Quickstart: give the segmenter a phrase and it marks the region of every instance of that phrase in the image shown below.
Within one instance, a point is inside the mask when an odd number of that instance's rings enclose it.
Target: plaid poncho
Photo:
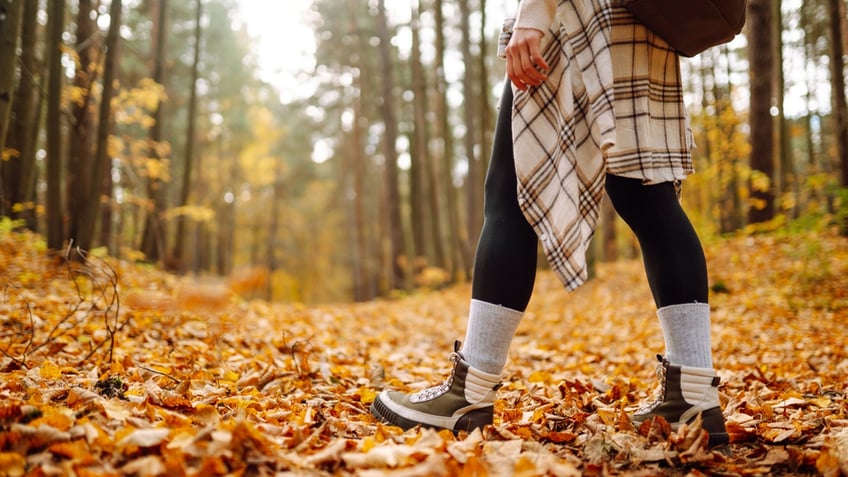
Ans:
[[[518,182],[518,201],[527,220],[536,231],[551,267],[569,290],[576,288],[587,279],[586,252],[598,220],[606,173],[641,179],[647,184],[683,180],[692,170],[690,151],[692,144],[683,102],[678,55],[662,40],[636,21],[624,8],[611,6],[612,0],[560,0],[542,44],[543,54],[550,68],[547,81],[525,92],[514,88],[513,127],[515,163]]]

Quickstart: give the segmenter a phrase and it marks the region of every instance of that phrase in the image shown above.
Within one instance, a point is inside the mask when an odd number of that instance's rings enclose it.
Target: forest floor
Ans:
[[[512,348],[493,426],[467,435],[416,429],[406,432],[376,423],[367,410],[377,393],[387,387],[411,390],[438,383],[446,377],[453,341],[463,336],[470,289],[468,284],[371,303],[316,306],[274,304],[238,299],[225,284],[197,283],[109,258],[91,258],[85,265],[48,257],[38,236],[0,231],[0,281],[3,285],[0,319],[0,475],[315,475],[403,476],[666,475],[848,475],[848,240],[831,234],[767,235],[721,240],[706,246],[711,273],[715,360],[722,380],[720,392],[732,444],[722,451],[707,451],[697,427],[633,429],[625,412],[650,394],[662,339],[640,263],[632,260],[598,266],[598,277],[574,293],[566,293],[550,272],[540,272],[533,298]]]

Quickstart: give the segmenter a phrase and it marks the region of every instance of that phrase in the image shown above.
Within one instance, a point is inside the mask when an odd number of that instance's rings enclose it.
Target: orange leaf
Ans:
[[[26,459],[21,455],[17,453],[5,452],[0,453],[0,469],[3,469],[4,475],[11,476],[22,476],[26,474]]]

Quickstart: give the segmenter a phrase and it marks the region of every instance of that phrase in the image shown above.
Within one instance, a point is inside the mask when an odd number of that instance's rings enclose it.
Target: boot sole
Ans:
[[[435,429],[445,429],[444,427],[411,420],[404,417],[393,411],[381,401],[380,395],[373,402],[370,408],[371,414],[381,422],[399,427],[405,431],[418,426]],[[462,431],[470,432],[477,428],[481,428],[488,424],[492,424],[493,420],[493,407],[488,407],[471,411],[459,418],[451,431],[455,433]]]
[[[726,430],[724,417],[720,408],[715,407],[707,410],[702,413],[702,426],[709,434],[709,441],[708,445],[711,448],[729,445],[729,436]]]
[[[719,447],[729,445],[729,436],[726,430],[724,417],[719,407],[714,407],[702,412],[702,428],[708,432],[709,436],[708,446],[710,449]],[[683,422],[670,422],[672,430],[677,431],[679,427]],[[651,419],[651,417],[643,420],[631,420],[637,428],[645,420]],[[686,423],[690,423],[696,418],[691,418]]]

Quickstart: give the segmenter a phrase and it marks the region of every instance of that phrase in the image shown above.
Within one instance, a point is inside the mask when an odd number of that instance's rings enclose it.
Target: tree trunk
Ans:
[[[415,117],[416,129],[423,126],[421,153],[424,158],[423,163],[426,187],[424,192],[426,199],[427,234],[423,240],[430,242],[430,250],[433,254],[431,264],[443,269],[448,269],[448,260],[445,249],[443,226],[443,186],[439,181],[440,172],[438,157],[430,148],[433,131],[429,126],[428,114],[437,112],[427,110],[429,91],[426,83],[427,79],[426,72],[422,64],[420,50],[420,21],[421,13],[427,11],[427,6],[420,0],[417,10],[413,10],[415,24],[413,37],[416,47],[413,48],[415,61],[413,70],[414,80],[413,88],[415,105]]]
[[[742,177],[740,175],[741,166],[744,160],[741,156],[735,153],[731,157],[729,186],[728,188],[730,199],[729,209],[731,212],[730,227],[730,231],[734,231],[742,229],[745,225],[746,215],[745,205],[742,197],[741,190]],[[734,86],[730,79],[733,77],[732,62],[728,60],[726,63],[726,72],[725,76],[727,84],[725,89],[727,93],[727,98],[724,102],[724,108],[733,108],[732,100],[734,93]],[[736,134],[732,125],[727,132],[728,141],[732,141],[732,137]],[[729,56],[728,48],[725,44],[722,48],[725,56]]]
[[[717,119],[713,127],[721,131],[722,139],[715,142],[715,149],[711,155],[719,174],[717,182],[718,189],[716,194],[720,217],[720,232],[724,234],[744,228],[746,212],[740,190],[740,165],[743,160],[736,152],[734,148],[728,148],[727,145],[733,142],[736,133],[734,124],[724,124]],[[712,84],[713,99],[717,118],[721,118],[727,111],[733,108],[734,87],[730,79],[734,76],[731,61],[725,61],[726,70],[724,76],[727,83],[721,84],[716,74],[717,65],[720,65],[720,57],[714,54],[712,60],[712,66],[709,71]],[[725,57],[729,56],[728,48],[724,45],[721,49],[721,55]]]
[[[774,31],[775,45],[774,49],[776,58],[775,65],[775,76],[776,80],[775,91],[778,110],[777,122],[779,140],[777,146],[779,150],[778,154],[780,167],[779,182],[776,188],[780,200],[781,210],[792,218],[796,218],[798,200],[797,195],[798,191],[796,174],[791,146],[791,141],[788,122],[785,112],[785,73],[783,67],[783,43],[782,39],[783,25],[783,18],[781,6],[781,2],[774,2]]]
[[[284,190],[281,171],[282,165],[278,163],[275,168],[274,172],[275,176],[272,188],[269,231],[268,232],[266,250],[266,261],[269,271],[269,279],[266,285],[266,298],[269,302],[274,300],[274,282],[273,278],[278,267],[276,253],[279,225],[280,203],[282,202]]]
[[[11,116],[15,119],[10,124],[6,134],[5,147],[17,152],[7,157],[0,165],[2,176],[2,200],[3,213],[8,213],[11,207],[18,205],[21,209],[11,215],[25,220],[30,230],[36,231],[34,195],[36,160],[35,155],[35,148],[40,116],[40,86],[37,81],[42,77],[42,65],[38,64],[36,50],[38,23],[38,2],[22,1],[23,7],[20,32],[21,42],[20,65],[21,73],[13,103]],[[0,71],[7,71],[4,66]]]
[[[479,8],[481,13],[480,34],[481,40],[479,44],[478,67],[479,96],[480,100],[479,109],[480,120],[478,124],[480,145],[480,174],[478,196],[482,201],[484,190],[485,177],[489,161],[489,156],[492,146],[493,129],[495,124],[493,106],[490,95],[491,85],[488,65],[489,55],[489,28],[486,11],[487,7],[487,0],[480,0]],[[482,227],[482,208],[480,215],[480,224]]]
[[[353,122],[350,134],[351,143],[350,154],[350,174],[352,178],[350,187],[352,188],[351,214],[353,219],[355,250],[357,258],[354,268],[354,300],[359,301],[367,301],[377,296],[376,275],[374,267],[374,258],[370,252],[368,228],[364,200],[366,192],[364,183],[366,172],[366,163],[362,144],[363,132],[361,127],[362,113],[361,94],[354,98],[353,111]],[[356,90],[361,92],[361,78],[357,77],[354,81]]]
[[[710,104],[709,99],[710,85],[715,85],[714,81],[708,82],[714,75],[715,63],[713,59],[714,55],[701,54],[699,58],[699,65],[697,70],[700,83],[701,102],[700,107],[702,111],[706,111]],[[696,141],[698,148],[693,152],[702,158],[702,162],[695,165],[696,169],[700,167],[704,170],[715,168],[717,175],[720,170],[713,161],[713,143],[707,131],[708,127],[706,121],[702,124],[703,130],[699,131],[699,135]],[[699,188],[698,203],[694,209],[704,211],[706,215],[721,226],[721,217],[716,218],[710,213],[713,197],[721,197],[713,192],[715,188],[722,187],[716,179],[713,187],[706,186]]]
[[[107,248],[109,255],[115,257],[119,256],[120,252],[115,232],[114,226],[120,223],[120,220],[114,220],[118,215],[118,207],[115,206],[114,189],[114,184],[112,174],[112,158],[107,156],[102,166],[103,168],[101,184],[101,195],[102,199],[99,211],[100,216],[99,223],[99,243]]]
[[[114,84],[116,79],[122,16],[122,0],[112,0],[110,7],[110,24],[106,42],[106,54],[103,73],[103,88],[100,106],[97,139],[96,156],[91,167],[91,177],[85,195],[84,207],[79,225],[78,245],[82,250],[89,250],[93,244],[98,216],[101,211],[101,196],[104,174],[110,167],[110,157],[108,153],[108,140],[112,125],[111,116],[111,102],[115,91]]]
[[[8,0],[0,4],[0,157],[0,169],[5,162],[6,154],[2,147],[5,143],[11,120],[12,106],[15,88],[15,79],[16,65],[18,56],[17,51],[23,11],[24,0]],[[2,187],[2,182],[0,184],[0,215],[6,215],[7,192]]]
[[[450,108],[447,98],[447,82],[444,74],[446,51],[445,31],[446,27],[443,10],[443,0],[435,0],[434,6],[435,18],[436,53],[435,57],[436,63],[435,67],[437,76],[436,86],[438,93],[439,137],[443,140],[441,180],[445,188],[445,194],[446,202],[445,209],[448,214],[448,225],[446,242],[450,245],[450,263],[449,270],[453,281],[469,277],[473,259],[463,251],[468,248],[460,227],[459,206],[456,189],[453,179],[455,145],[450,118]]]
[[[465,126],[464,146],[468,168],[465,185],[466,199],[466,242],[462,252],[466,257],[470,257],[472,252],[469,246],[476,243],[482,225],[481,162],[479,158],[479,149],[480,143],[477,137],[478,94],[476,86],[475,75],[479,74],[475,69],[476,62],[471,50],[472,46],[471,33],[469,20],[471,15],[469,0],[459,0],[461,33],[462,33],[461,50],[465,71],[463,75],[463,91],[464,99],[463,110]],[[466,259],[465,263],[470,263],[470,259]]]
[[[79,59],[73,82],[75,88],[82,93],[82,97],[72,104],[67,172],[67,195],[66,202],[68,221],[68,238],[74,241],[74,245],[86,250],[90,247],[90,239],[84,246],[80,237],[81,229],[88,226],[81,223],[88,201],[99,200],[100,193],[99,184],[93,196],[87,196],[92,190],[91,178],[93,140],[94,136],[93,87],[98,73],[100,41],[97,26],[91,15],[94,11],[94,0],[79,0],[78,5],[76,40],[76,49]]]
[[[390,38],[385,9],[385,0],[378,0],[377,26],[377,36],[380,40],[379,49],[382,83],[382,98],[381,111],[385,128],[383,140],[383,145],[385,160],[386,201],[388,225],[389,251],[391,262],[388,283],[390,289],[406,289],[405,276],[402,262],[405,256],[404,250],[403,231],[400,208],[399,178],[398,171],[396,145],[397,135],[397,121],[394,105],[394,82],[393,67],[391,59]]]
[[[751,0],[749,4],[748,19],[748,31],[751,93],[750,102],[751,154],[750,166],[753,172],[761,177],[751,181],[750,198],[752,202],[748,212],[748,219],[751,224],[768,221],[774,217],[774,122],[770,112],[773,96],[774,49],[773,45],[772,0]]]
[[[233,271],[233,253],[235,249],[236,209],[236,196],[241,175],[236,153],[224,152],[221,157],[229,157],[229,171],[222,171],[221,177],[226,181],[223,183],[224,191],[219,210],[219,215],[217,223],[218,229],[217,270],[220,275],[227,275]],[[234,140],[236,146],[233,150],[237,151],[241,149],[238,140]],[[219,164],[224,165],[226,161],[221,160]]]
[[[47,215],[47,247],[52,250],[60,250],[63,246],[64,235],[63,230],[62,183],[63,154],[62,115],[61,106],[64,71],[61,63],[64,26],[65,0],[50,0],[48,4],[49,8],[48,17],[48,43],[49,56],[47,122],[47,141],[46,145],[47,159],[47,191],[46,195]]]
[[[208,270],[205,260],[207,250],[200,246],[207,243],[205,240],[209,231],[209,221],[192,221],[190,229],[187,233],[192,246],[187,248],[186,257],[187,261],[185,265],[187,271],[197,274],[204,270]],[[204,155],[197,155],[195,163],[196,176],[195,181],[198,184],[207,184],[207,175],[203,174],[211,167],[205,164],[221,159],[211,158],[211,152],[214,148],[207,143],[203,143],[204,149],[210,151],[210,155],[204,163]],[[201,197],[197,199],[199,203],[211,203],[206,197],[209,187],[205,186],[197,191]]]
[[[182,182],[179,193],[178,208],[188,205],[191,188],[191,177],[193,169],[197,108],[197,88],[201,50],[202,22],[202,0],[196,0],[196,4],[194,56],[191,73],[192,77],[188,110],[188,126],[186,136],[186,144]],[[186,271],[185,243],[186,227],[186,220],[185,216],[178,216],[177,221],[177,231],[174,246],[171,253],[172,263],[176,263],[181,273]]]
[[[809,10],[810,5],[802,5],[800,9],[800,25],[804,33],[803,48],[803,53],[805,69],[805,83],[806,93],[804,98],[805,102],[806,115],[804,120],[805,130],[806,158],[806,163],[809,173],[815,173],[817,169],[817,146],[813,138],[813,119],[815,112],[813,106],[813,101],[816,83],[814,74],[817,68],[817,64],[814,52],[814,47],[816,40],[816,36],[812,34],[811,30]]]
[[[370,46],[365,46],[363,40],[357,39],[357,50],[355,56],[357,60],[353,67],[358,68],[359,72],[353,76],[353,96],[351,100],[352,117],[349,131],[346,138],[348,146],[342,156],[344,161],[341,172],[343,183],[342,193],[352,198],[348,203],[354,255],[352,259],[351,276],[354,300],[358,302],[370,301],[378,295],[378,270],[375,264],[379,262],[374,245],[375,240],[369,232],[371,223],[367,216],[369,209],[365,202],[367,194],[365,180],[369,173],[363,142],[365,135],[363,128],[364,118],[362,98],[375,96],[366,91],[367,79],[373,77],[365,58],[374,52]],[[350,16],[348,26],[349,33],[358,35],[359,27],[355,16]],[[358,8],[358,2],[354,0],[350,2],[352,8]]]
[[[834,131],[836,139],[836,156],[841,172],[841,187],[848,187],[848,110],[846,102],[844,69],[845,65],[843,44],[840,40],[842,36],[842,20],[840,4],[843,0],[828,0],[830,43],[830,71],[832,96],[831,100],[833,113]],[[848,222],[842,229],[848,234]]]
[[[419,10],[414,4],[411,8],[411,23],[410,27],[412,40],[409,60],[412,74],[412,86],[413,97],[412,101],[413,123],[410,133],[411,139],[410,155],[411,159],[410,176],[410,205],[414,264],[413,272],[421,265],[417,262],[429,262],[428,258],[432,256],[427,238],[433,226],[431,218],[433,214],[428,214],[429,202],[427,198],[431,194],[428,182],[429,158],[427,151],[428,131],[426,117],[426,96],[427,92],[425,75],[420,56],[420,27]]]
[[[141,250],[149,262],[157,262],[163,257],[165,236],[161,215],[165,208],[165,182],[158,177],[149,177],[148,182],[148,199],[150,203],[146,215]],[[164,84],[165,42],[167,28],[166,24],[168,4],[168,0],[159,0],[153,3],[158,7],[154,29],[155,44],[153,62],[153,80],[159,84]],[[154,123],[149,132],[150,150],[150,156],[153,160],[162,161],[159,146],[162,139],[162,105],[160,101],[154,114]]]

